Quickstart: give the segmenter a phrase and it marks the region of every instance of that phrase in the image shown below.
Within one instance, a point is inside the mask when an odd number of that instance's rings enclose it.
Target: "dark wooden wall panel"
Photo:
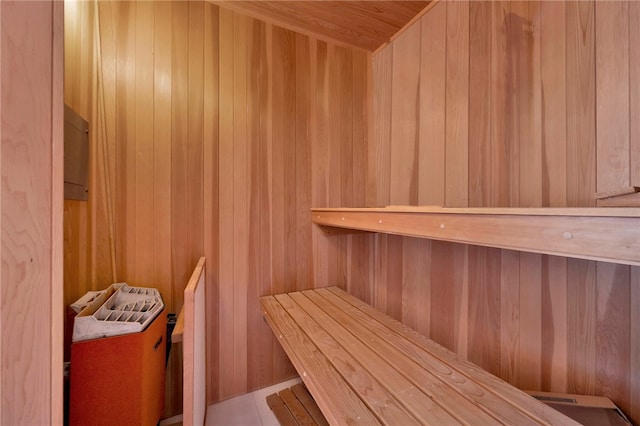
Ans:
[[[372,148],[376,156],[377,204],[381,206],[392,203],[482,207],[595,206],[594,192],[633,184],[636,156],[634,115],[637,81],[637,48],[632,41],[639,25],[635,2],[531,2],[439,2],[404,34],[374,56],[374,131]],[[637,374],[640,339],[631,307],[638,303],[633,280],[635,268],[585,261],[436,242],[420,245],[408,238],[378,236],[374,292],[385,297],[372,297],[377,306],[419,328],[428,323],[429,336],[521,388],[608,395],[638,422]],[[416,57],[395,52],[419,51],[421,91],[416,100],[414,91],[404,87],[387,71],[413,69]],[[413,122],[416,108],[420,111],[418,135],[402,140],[382,134],[396,123]],[[395,104],[395,98],[419,103],[413,110]],[[402,303],[399,313],[390,302],[399,292]],[[433,157],[442,158],[443,173],[430,162]],[[418,268],[428,269],[429,279],[416,278]],[[394,170],[411,171],[403,178],[394,179]],[[409,189],[419,187],[419,204]],[[430,312],[429,322],[418,314],[424,309]],[[398,238],[397,249],[391,250],[388,244]],[[419,38],[420,49],[412,45]]]

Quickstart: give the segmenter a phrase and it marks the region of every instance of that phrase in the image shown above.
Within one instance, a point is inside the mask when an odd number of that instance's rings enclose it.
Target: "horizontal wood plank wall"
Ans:
[[[104,288],[114,280],[159,288],[172,313],[182,306],[182,291],[199,256],[207,256],[207,334],[209,403],[285,380],[296,373],[263,320],[258,301],[260,296],[337,283],[355,293],[369,294],[373,265],[370,255],[372,236],[327,236],[310,225],[310,206],[366,206],[369,79],[370,54],[360,50],[329,44],[202,2],[100,2],[98,11],[91,2],[78,2],[66,10],[66,103],[92,122],[89,202],[65,202],[65,304],[72,302],[89,290]],[[167,379],[167,416],[181,408],[180,359],[171,359]],[[363,261],[345,262],[346,254]]]
[[[638,48],[633,41],[640,25],[638,9],[634,2],[441,2],[373,58],[373,127],[371,163],[375,205],[411,204],[482,207],[595,206],[594,192],[636,184],[638,157],[637,110]],[[437,242],[418,243],[410,238],[376,235],[374,243],[374,287],[365,299],[517,386],[528,389],[608,395],[635,421],[640,421],[637,378],[640,335],[636,322],[638,268]]]

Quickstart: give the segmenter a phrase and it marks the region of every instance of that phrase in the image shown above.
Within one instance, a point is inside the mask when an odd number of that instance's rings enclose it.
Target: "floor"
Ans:
[[[274,385],[251,393],[214,404],[208,407],[205,424],[207,426],[216,426],[220,425],[229,426],[279,426],[279,424],[266,402],[266,397],[271,394],[292,386],[302,381],[298,378]],[[181,415],[160,421],[160,426],[167,426],[181,423]]]

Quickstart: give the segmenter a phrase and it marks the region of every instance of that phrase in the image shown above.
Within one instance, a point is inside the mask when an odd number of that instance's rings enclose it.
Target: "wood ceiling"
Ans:
[[[325,40],[329,40],[371,51],[375,50],[386,42],[430,3],[432,0],[414,1],[332,1],[328,0],[314,1],[277,1],[210,0],[221,6],[252,17]]]

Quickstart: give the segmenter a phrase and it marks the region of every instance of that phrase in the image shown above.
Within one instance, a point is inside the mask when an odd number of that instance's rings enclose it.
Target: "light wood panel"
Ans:
[[[212,2],[229,9],[312,37],[321,39],[333,44],[337,43],[373,51],[389,40],[427,6],[432,2],[430,0],[410,1],[329,1],[317,2],[283,1],[212,0]]]
[[[398,154],[408,141],[390,141],[377,132],[388,130],[394,116],[407,114],[393,107],[391,99],[416,96],[412,93],[401,94],[392,77],[383,69],[401,69],[412,64],[391,53],[415,48],[399,37],[374,55],[374,115],[373,156],[397,162],[378,161],[375,169],[377,205],[381,207],[406,196],[411,180],[389,184],[387,177],[391,169],[417,171],[419,188],[430,191],[421,204],[434,202],[449,207],[536,207],[595,206],[594,192],[631,186],[637,161],[636,136],[634,89],[637,85],[637,43],[632,42],[639,26],[636,2],[502,2],[438,3],[417,22],[423,33],[429,21],[430,37],[422,36],[420,86],[434,88],[418,95],[421,137],[417,149]],[[426,305],[431,311],[431,337],[467,356],[512,383],[542,390],[609,395],[631,416],[639,410],[629,375],[638,370],[633,352],[640,337],[635,329],[626,331],[634,320],[626,305],[633,267],[555,257],[469,247],[466,256],[452,263],[453,249],[448,243],[432,243],[430,248],[407,245],[407,238],[380,236],[376,253],[376,289],[382,296],[375,305],[389,313],[389,300],[399,295],[404,300],[402,317]],[[398,267],[426,257],[431,266],[430,296],[411,298],[402,289],[412,289],[413,269]],[[413,153],[431,152],[438,156],[442,122],[446,141],[443,180],[427,157]],[[468,66],[469,87],[453,84],[461,67]],[[439,48],[444,50],[446,69],[436,74],[429,67],[439,64]],[[438,191],[448,194],[452,187],[461,188],[459,198],[446,197],[438,202]],[[461,19],[465,21],[467,35],[458,40],[454,31]],[[389,250],[381,241],[398,239],[403,250]],[[446,83],[445,99],[435,103],[442,78]],[[463,134],[461,152],[448,143]],[[495,316],[483,310],[491,306],[500,313]],[[434,25],[435,16],[446,16],[439,25]],[[626,306],[613,314],[609,306]],[[449,155],[459,155],[462,160],[448,161]],[[468,124],[460,112],[468,111]]]
[[[66,203],[65,297],[69,304],[89,290],[103,288],[114,280],[159,288],[171,312],[182,307],[182,291],[199,256],[207,256],[207,387],[209,403],[227,398],[289,378],[295,371],[260,316],[259,296],[328,284],[325,277],[368,293],[369,237],[326,237],[313,233],[308,213],[311,205],[364,204],[367,169],[369,107],[367,103],[369,55],[362,50],[328,43],[268,24],[205,2],[99,2],[97,12],[82,1],[75,13],[68,13],[66,89],[71,102],[88,117],[96,116],[98,107],[104,108],[104,117],[92,138],[92,190],[88,203]],[[181,410],[181,356],[174,352],[169,362],[165,416]],[[93,74],[104,84],[85,88],[82,73]],[[114,221],[115,255],[109,250],[109,220]],[[338,253],[351,253],[365,261],[349,265]],[[101,28],[83,23],[96,13]],[[99,62],[92,59],[99,46]],[[91,103],[102,97],[105,105]],[[105,183],[112,182],[110,197]],[[97,44],[80,41],[85,36]]]
[[[0,169],[2,188],[0,194],[1,256],[0,315],[1,331],[0,348],[0,424],[61,424],[63,420],[62,399],[63,383],[61,367],[62,357],[62,228],[63,118],[62,7],[52,2],[6,2],[0,6],[1,48],[0,102],[1,132]]]

